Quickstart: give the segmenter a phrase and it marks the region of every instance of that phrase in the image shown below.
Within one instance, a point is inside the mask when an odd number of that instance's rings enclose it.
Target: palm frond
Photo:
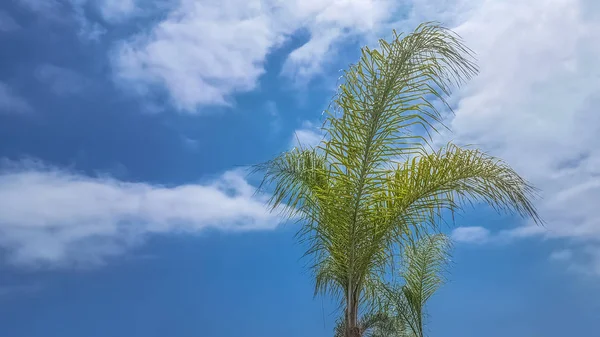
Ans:
[[[283,215],[289,218],[299,214],[303,217],[313,218],[313,213],[318,206],[319,193],[324,193],[327,189],[328,168],[324,156],[315,149],[311,148],[294,148],[293,150],[286,152],[267,162],[255,166],[253,172],[261,172],[264,176],[258,190],[262,190],[267,185],[273,187],[268,205],[274,210],[284,206],[283,211],[288,211]]]
[[[365,315],[359,320],[359,327],[363,337],[411,337],[410,332],[406,330],[406,325],[400,316],[396,316],[384,311]],[[334,330],[334,337],[345,337],[346,324],[344,318],[338,320]]]
[[[450,143],[436,152],[421,156],[414,157],[411,161],[399,164],[397,169],[389,175],[386,184],[387,195],[386,210],[394,213],[391,217],[397,217],[415,226],[426,224],[434,226],[444,210],[457,211],[467,202],[482,202],[501,212],[529,217],[539,224],[543,222],[531,201],[535,195],[536,190],[505,163],[476,149],[465,149]]]
[[[442,234],[437,234],[430,236],[426,236],[418,240],[415,245],[405,247],[403,257],[403,263],[404,269],[401,274],[405,283],[401,288],[401,297],[397,298],[398,310],[398,315],[401,316],[414,335],[420,337],[424,336],[424,322],[425,314],[424,312],[425,304],[444,282],[443,273],[449,260],[449,251],[450,243],[448,238]]]
[[[395,32],[391,42],[380,40],[380,49],[363,48],[360,61],[344,73],[344,82],[333,102],[333,109],[327,112],[328,116],[324,128],[330,139],[325,145],[326,152],[333,162],[341,165],[348,169],[346,174],[358,178],[363,177],[376,170],[377,166],[391,157],[401,154],[417,152],[421,153],[428,139],[417,134],[414,126],[421,126],[425,132],[430,129],[436,130],[436,124],[442,125],[442,117],[435,104],[436,99],[447,107],[445,96],[450,93],[451,84],[461,84],[475,74],[477,70],[472,60],[471,52],[454,33],[435,23],[421,24],[412,34],[404,35]]]

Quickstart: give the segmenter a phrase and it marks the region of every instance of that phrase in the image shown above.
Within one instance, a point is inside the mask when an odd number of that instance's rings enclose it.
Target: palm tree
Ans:
[[[317,147],[299,146],[255,168],[265,174],[262,186],[272,186],[272,195],[268,205],[281,211],[283,216],[299,221],[302,225],[299,234],[302,242],[308,245],[306,254],[314,259],[315,293],[336,295],[344,311],[345,337],[361,337],[359,318],[361,314],[378,312],[381,305],[381,289],[393,287],[398,281],[393,272],[403,249],[412,245],[415,239],[438,229],[440,221],[448,209],[452,214],[467,202],[482,201],[496,209],[541,221],[531,201],[534,189],[504,162],[475,149],[463,148],[450,143],[436,151],[431,149],[431,132],[444,124],[436,103],[450,108],[445,99],[449,95],[451,86],[461,84],[477,72],[470,51],[454,33],[434,23],[425,23],[408,35],[394,33],[391,43],[381,39],[379,49],[363,48],[359,61],[343,74],[343,81],[326,114],[322,129],[325,137]]]
[[[367,337],[420,337],[424,336],[425,310],[425,304],[444,281],[442,274],[449,260],[449,251],[450,241],[444,234],[436,234],[419,239],[413,244],[405,247],[402,256],[400,276],[404,283],[397,288],[385,289],[382,297],[384,305],[380,307],[378,312],[365,314],[359,321],[358,325],[361,335]],[[345,319],[341,317],[335,329],[334,337],[345,337]]]

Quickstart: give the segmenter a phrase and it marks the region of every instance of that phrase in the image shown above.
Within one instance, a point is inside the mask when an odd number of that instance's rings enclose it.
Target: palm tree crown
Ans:
[[[499,210],[541,221],[530,200],[535,190],[505,163],[480,151],[449,144],[436,151],[431,150],[430,132],[443,125],[442,116],[436,107],[437,102],[449,108],[445,100],[452,86],[461,84],[477,72],[470,52],[455,34],[435,23],[425,23],[408,35],[395,34],[391,42],[381,41],[378,49],[363,48],[359,61],[344,73],[344,80],[332,102],[323,126],[324,138],[319,146],[295,148],[256,168],[264,173],[263,184],[273,187],[270,207],[284,210],[284,216],[301,221],[300,237],[308,246],[307,254],[314,259],[313,269],[316,282],[316,292],[333,294],[339,298],[344,309],[344,328],[346,337],[362,336],[359,319],[361,313],[378,313],[382,304],[382,289],[394,287],[399,280],[393,271],[406,247],[412,247],[415,239],[436,229],[444,210],[456,211],[467,201],[482,201]]]

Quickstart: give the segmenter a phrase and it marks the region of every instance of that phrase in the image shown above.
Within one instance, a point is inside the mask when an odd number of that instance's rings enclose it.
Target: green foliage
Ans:
[[[405,322],[412,322],[422,316],[416,305],[427,299],[437,284],[434,277],[421,263],[434,257],[415,250],[415,240],[437,230],[443,210],[457,211],[467,202],[484,202],[499,210],[541,221],[530,200],[535,190],[508,166],[501,161],[477,150],[461,148],[451,143],[437,151],[431,150],[431,133],[444,126],[436,103],[450,109],[445,99],[453,85],[459,85],[476,73],[471,53],[454,33],[434,23],[425,23],[409,35],[395,34],[391,42],[381,41],[378,49],[363,48],[360,61],[344,73],[344,81],[334,98],[323,125],[324,139],[320,146],[295,148],[255,168],[264,174],[263,185],[273,188],[270,207],[281,210],[284,216],[301,222],[300,239],[309,246],[306,254],[312,258],[317,293],[335,295],[346,309],[346,319],[356,328],[359,308],[365,315],[377,315],[387,301],[382,300],[382,289],[396,289],[401,279],[407,281],[402,291],[406,309]],[[393,271],[404,256],[408,265],[403,278]],[[420,336],[423,331],[411,326],[413,333]]]
[[[449,260],[450,241],[444,234],[436,234],[430,236],[426,236],[405,247],[402,256],[400,275],[403,282],[398,286],[393,285],[382,287],[381,292],[382,305],[377,313],[367,313],[359,321],[359,327],[364,337],[423,337],[425,322],[425,304],[433,294],[444,282],[443,274]],[[335,329],[334,337],[343,337],[345,330],[345,319],[340,319]]]
[[[367,314],[359,321],[359,326],[362,336],[367,337],[412,337],[407,330],[404,322],[400,316],[394,316],[387,312],[380,312]],[[345,320],[341,319],[336,326],[334,332],[334,337],[344,337],[346,327]]]

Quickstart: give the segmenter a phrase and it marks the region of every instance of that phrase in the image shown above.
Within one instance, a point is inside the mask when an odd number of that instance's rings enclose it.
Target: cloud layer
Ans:
[[[253,195],[255,190],[245,179],[242,171],[230,171],[209,182],[202,184],[190,184],[171,187],[119,181],[114,179],[90,177],[68,171],[36,165],[28,165],[3,171],[0,175],[0,246],[8,252],[10,261],[17,264],[52,265],[79,263],[101,262],[105,257],[120,253],[149,234],[180,232],[194,233],[209,228],[230,231],[242,231],[272,229],[278,224],[277,216],[267,211],[263,197]]]
[[[183,111],[194,112],[201,106],[230,104],[233,94],[255,89],[263,72],[268,55],[276,50],[296,32],[304,30],[311,34],[308,42],[292,52],[284,64],[283,73],[293,79],[309,78],[320,72],[325,64],[334,60],[337,45],[351,37],[366,43],[373,36],[385,36],[391,27],[406,31],[421,21],[440,20],[461,34],[477,55],[482,73],[453,97],[456,115],[448,121],[455,132],[442,137],[476,145],[504,159],[540,189],[543,198],[536,203],[547,222],[547,231],[527,224],[501,234],[505,237],[542,236],[566,239],[584,243],[584,249],[573,248],[572,259],[581,255],[600,256],[600,215],[597,211],[600,195],[600,117],[598,110],[600,99],[600,6],[597,0],[438,0],[430,1],[342,0],[310,1],[253,0],[249,1],[229,0],[218,2],[203,0],[182,0],[155,24],[117,44],[111,55],[118,82],[143,94],[155,87],[164,88],[174,105]],[[54,179],[68,186],[85,181],[100,192],[99,186],[108,186],[118,194],[140,199],[141,189],[153,196],[185,191],[192,187],[203,193],[209,190],[227,194],[212,185],[193,185],[171,188],[90,178],[59,170],[31,171],[16,173],[4,173],[3,177],[38,179]],[[137,12],[139,1],[94,0],[108,24],[118,22]],[[30,106],[5,84],[0,83],[0,112],[27,111]],[[62,3],[82,4],[89,0],[46,1],[19,0],[34,11],[53,11]],[[153,223],[161,216],[136,214],[117,208],[116,221],[103,221],[118,224],[129,221]],[[454,232],[462,241],[494,237],[497,233],[471,228]],[[303,142],[312,143],[317,135],[309,124],[296,132]],[[57,256],[64,253],[72,244],[69,238],[57,242]],[[188,216],[190,229],[211,222]],[[40,237],[60,237],[45,228]],[[9,243],[15,247],[27,246],[16,238]],[[120,229],[119,224],[102,228]],[[34,190],[32,183],[22,185]],[[405,9],[407,15],[395,15]],[[141,232],[154,232],[148,227]]]
[[[144,93],[152,87],[163,87],[180,110],[191,112],[204,105],[225,105],[229,103],[232,94],[249,91],[257,87],[259,77],[265,72],[266,58],[294,33],[302,28],[312,34],[308,42],[291,53],[284,66],[284,73],[296,78],[307,78],[318,72],[334,48],[334,43],[347,36],[363,36],[376,32],[393,14],[393,2],[382,0],[312,0],[306,1],[252,0],[248,1],[226,0],[218,2],[201,0],[184,0],[167,17],[149,30],[121,43],[115,51],[113,61],[117,77],[126,86],[133,86],[137,92]]]
[[[582,270],[600,271],[600,214],[596,211],[600,202],[600,114],[597,108],[600,103],[600,43],[600,5],[595,0],[544,0],[520,1],[493,0],[477,1],[471,0],[431,1],[414,0],[405,3],[409,9],[408,16],[392,25],[405,31],[422,21],[439,20],[459,33],[476,53],[481,73],[451,98],[456,113],[447,120],[454,133],[444,134],[439,139],[442,144],[451,139],[459,143],[473,144],[505,160],[540,190],[541,198],[535,202],[547,223],[545,229],[526,222],[520,227],[493,232],[483,226],[457,228],[452,234],[456,241],[480,244],[511,241],[519,238],[535,236],[564,239],[565,247],[573,246],[568,258],[560,259]],[[313,135],[309,127],[296,131],[303,135]],[[554,254],[564,256],[563,249]]]
[[[474,144],[504,159],[541,190],[542,199],[536,201],[540,211],[547,222],[547,231],[527,224],[508,233],[500,233],[511,237],[541,235],[549,237],[583,240],[596,248],[600,238],[600,214],[597,210],[600,200],[600,115],[598,109],[600,101],[600,48],[600,7],[595,0],[467,1],[434,1],[436,11],[421,11],[429,15],[428,19],[451,18],[451,24],[477,54],[481,74],[456,96],[456,115],[450,122],[454,134],[445,136],[460,142]],[[410,17],[415,20],[426,19],[415,12]],[[422,1],[415,1],[416,6],[424,6]]]

